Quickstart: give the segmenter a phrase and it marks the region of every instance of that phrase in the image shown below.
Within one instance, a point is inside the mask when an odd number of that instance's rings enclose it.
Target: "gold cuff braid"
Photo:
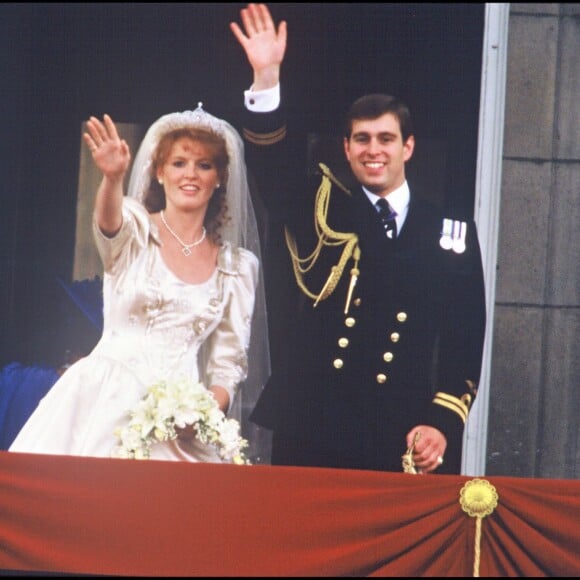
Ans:
[[[469,408],[461,399],[443,392],[437,392],[432,402],[448,409],[456,413],[465,424],[469,412]]]
[[[256,145],[263,146],[273,145],[285,138],[287,130],[286,125],[285,125],[274,131],[266,133],[257,133],[245,128],[243,130],[243,135],[246,140]]]

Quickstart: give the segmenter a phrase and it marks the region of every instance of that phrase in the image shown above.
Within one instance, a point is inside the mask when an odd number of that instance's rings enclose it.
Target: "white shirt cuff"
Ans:
[[[244,101],[247,109],[253,112],[270,112],[277,109],[280,103],[280,86],[278,83],[276,86],[269,89],[254,91],[251,89],[244,91]]]

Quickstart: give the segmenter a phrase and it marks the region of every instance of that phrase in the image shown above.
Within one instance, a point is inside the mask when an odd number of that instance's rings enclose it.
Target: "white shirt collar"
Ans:
[[[406,179],[401,186],[389,193],[386,198],[393,210],[397,212],[398,216],[406,215],[410,199],[410,191]],[[373,193],[364,187],[362,188],[373,205],[380,199],[380,196]]]
[[[405,222],[408,212],[410,200],[410,191],[406,179],[401,186],[388,194],[387,199],[391,207],[397,214],[396,219],[398,235],[401,231]],[[363,190],[372,204],[376,207],[376,203],[381,197],[363,187]]]

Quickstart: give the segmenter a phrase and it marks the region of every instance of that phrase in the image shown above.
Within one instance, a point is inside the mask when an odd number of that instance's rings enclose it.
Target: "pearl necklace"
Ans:
[[[182,247],[182,253],[186,256],[192,255],[191,248],[192,248],[202,243],[206,236],[206,228],[202,226],[202,231],[201,236],[198,240],[190,244],[187,244],[181,240],[177,234],[172,230],[166,221],[164,216],[164,212],[165,211],[161,210],[160,215],[162,221],[165,226],[169,232],[179,243]]]

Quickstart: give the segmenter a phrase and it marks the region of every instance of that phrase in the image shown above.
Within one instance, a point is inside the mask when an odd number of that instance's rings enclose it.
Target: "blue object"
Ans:
[[[0,450],[7,450],[40,401],[44,397],[60,376],[56,368],[46,364],[38,364],[26,365],[19,362],[10,362],[0,370]],[[98,277],[67,283],[57,276],[57,281],[72,301],[99,334],[103,331],[103,313],[102,280]],[[72,327],[74,316],[67,303],[61,320],[65,328]],[[83,349],[86,345],[86,341],[79,338],[78,343]],[[61,358],[66,363],[67,352],[63,352]]]
[[[97,330],[102,331],[103,325],[103,309],[102,280],[98,277],[67,283],[57,276],[57,280],[72,300]]]
[[[18,362],[14,362],[6,365],[0,372],[0,449],[7,450],[14,440],[24,424],[35,409],[39,402],[59,378],[59,374],[54,368],[42,365],[25,366]]]

